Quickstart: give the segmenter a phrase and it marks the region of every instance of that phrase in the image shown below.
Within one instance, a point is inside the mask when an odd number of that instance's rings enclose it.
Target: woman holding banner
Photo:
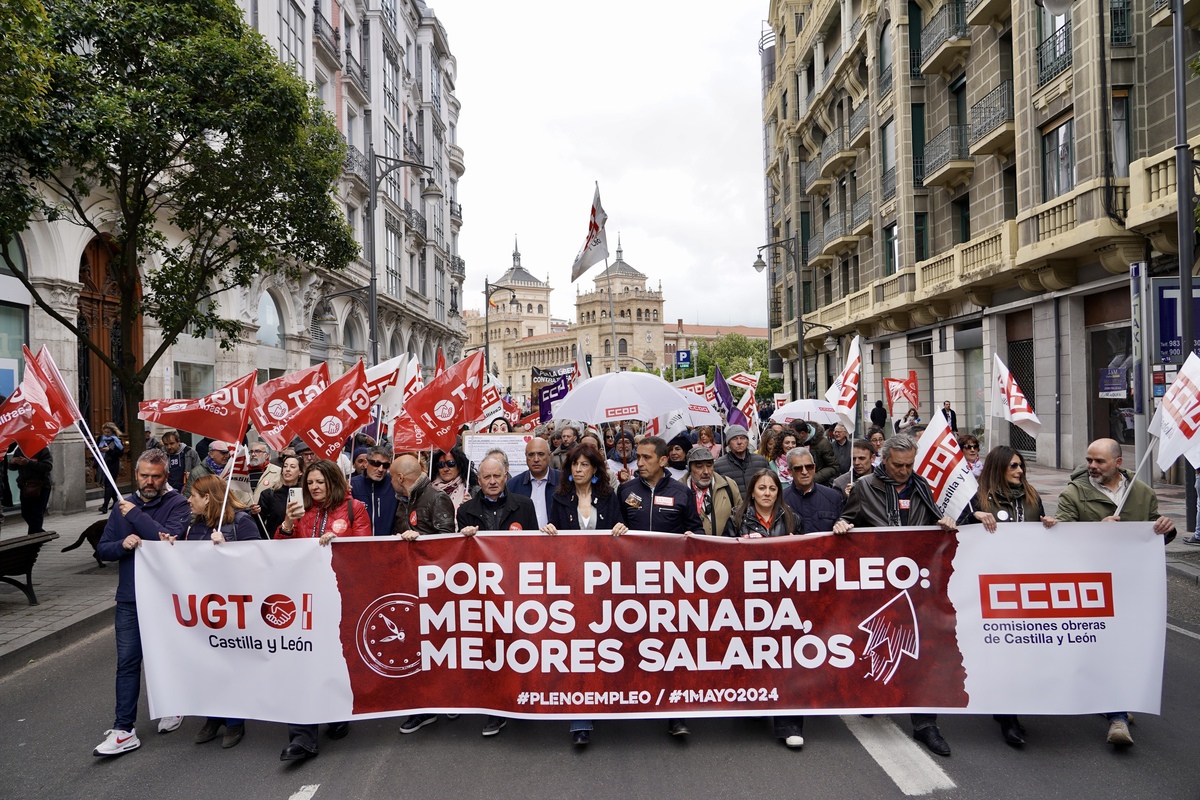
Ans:
[[[182,538],[188,541],[210,541],[216,545],[226,541],[239,540],[257,540],[259,536],[256,524],[244,510],[245,506],[235,495],[230,494],[226,498],[227,489],[225,481],[220,477],[209,475],[200,478],[194,483],[188,501],[193,517]],[[194,738],[196,744],[206,743],[216,738],[223,725],[225,730],[221,746],[226,749],[236,746],[244,736],[245,728],[243,719],[209,717]]]
[[[783,501],[781,484],[778,476],[770,469],[760,469],[749,479],[746,495],[727,523],[725,535],[731,537],[759,538],[792,535],[798,532],[798,522],[791,510]],[[781,716],[773,718],[774,737],[782,740],[788,748],[798,749],[804,746],[803,732],[804,716]]]
[[[350,496],[350,490],[341,467],[329,460],[316,460],[305,469],[302,485],[303,502],[288,502],[286,515],[275,535],[275,539],[316,538],[321,546],[327,546],[336,536],[372,536],[370,516],[364,504]],[[317,755],[317,725],[288,725],[289,744],[281,753],[281,761],[303,760]],[[333,740],[344,738],[349,732],[349,723],[344,721],[329,724],[328,736]]]
[[[555,536],[559,530],[611,530],[614,535],[620,535],[629,530],[622,520],[621,509],[610,481],[607,466],[599,451],[589,443],[580,443],[568,451],[559,485],[552,496],[548,514],[549,522],[540,529],[544,532]],[[572,720],[570,727],[572,743],[578,746],[589,745],[593,723],[589,720]]]
[[[1001,444],[993,449],[984,461],[976,495],[972,497],[959,521],[959,525],[982,524],[988,533],[995,533],[999,523],[1034,521],[1041,521],[1046,528],[1054,526],[1058,520],[1045,515],[1044,506],[1036,489],[1026,481],[1024,457],[1010,447]],[[992,715],[1000,726],[1002,736],[1006,743],[1018,747],[1024,745],[1025,730],[1016,715]]]

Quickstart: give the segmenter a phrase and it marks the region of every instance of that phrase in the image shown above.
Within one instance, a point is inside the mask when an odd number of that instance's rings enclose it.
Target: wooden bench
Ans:
[[[42,545],[60,537],[57,533],[49,532],[43,533],[0,539],[0,581],[8,583],[23,591],[28,598],[30,606],[39,604],[33,589],[32,570]],[[25,576],[24,584],[11,576]]]

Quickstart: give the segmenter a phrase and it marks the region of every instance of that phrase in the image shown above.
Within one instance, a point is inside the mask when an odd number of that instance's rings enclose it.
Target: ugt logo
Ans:
[[[180,595],[172,594],[176,620],[182,627],[194,627],[201,623],[208,628],[216,630],[223,629],[230,625],[240,630],[246,630],[246,607],[254,601],[253,596],[248,594],[223,595],[214,593],[201,596],[194,594],[184,594],[182,604]],[[299,619],[301,630],[312,630],[312,617],[313,595],[307,592],[301,596],[299,607],[288,595],[270,594],[260,603],[259,612],[262,621],[271,628],[280,629],[289,627]]]

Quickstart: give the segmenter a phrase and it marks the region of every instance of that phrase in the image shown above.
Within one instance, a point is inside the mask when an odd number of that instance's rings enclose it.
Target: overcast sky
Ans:
[[[752,269],[757,247],[765,241],[761,112],[758,43],[767,0],[678,3],[648,0],[498,2],[494,0],[442,0],[429,3],[446,28],[459,73],[455,91],[462,107],[457,136],[467,165],[458,193],[464,216],[458,252],[466,261],[465,308],[482,309],[483,276],[495,281],[511,264],[514,233],[519,239],[523,267],[555,287],[550,303],[555,317],[573,318],[576,285],[591,291],[600,264],[574,285],[570,283],[570,266],[585,236],[595,182],[608,215],[607,234],[613,260],[619,231],[626,261],[664,289],[666,321],[683,317],[686,323],[765,325],[765,278]]]

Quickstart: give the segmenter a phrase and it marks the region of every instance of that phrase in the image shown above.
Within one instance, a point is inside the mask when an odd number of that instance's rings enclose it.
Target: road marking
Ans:
[[[299,790],[290,796],[289,800],[311,800],[314,796],[319,788],[320,784],[304,785]]]
[[[1191,631],[1169,623],[1166,624],[1166,628],[1194,639],[1200,640],[1200,634]]]
[[[912,796],[926,795],[937,790],[954,789],[956,785],[942,768],[912,739],[887,717],[864,718],[860,716],[841,716],[843,721],[854,736],[905,795]]]

